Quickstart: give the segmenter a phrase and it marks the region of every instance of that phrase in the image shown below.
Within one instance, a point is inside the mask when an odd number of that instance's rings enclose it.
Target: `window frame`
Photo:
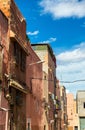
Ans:
[[[14,55],[13,53],[14,57],[14,58],[16,62],[16,64],[20,66],[21,71],[23,71],[24,73],[26,66],[26,53],[24,51],[17,42],[14,42]]]

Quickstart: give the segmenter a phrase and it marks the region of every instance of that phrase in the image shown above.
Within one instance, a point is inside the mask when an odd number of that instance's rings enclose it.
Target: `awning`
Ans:
[[[21,84],[16,81],[12,79],[10,79],[9,83],[9,87],[15,87],[13,88],[17,89],[26,94],[28,93],[28,90],[24,88]]]

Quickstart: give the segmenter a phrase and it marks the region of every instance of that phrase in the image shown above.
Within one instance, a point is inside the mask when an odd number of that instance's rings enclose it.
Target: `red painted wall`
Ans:
[[[26,79],[27,85],[29,88],[29,92],[27,96],[26,103],[26,112],[27,124],[29,119],[31,123],[31,126],[30,126],[32,130],[40,130],[44,128],[43,123],[42,125],[43,111],[44,110],[43,107],[42,99],[43,97],[43,88],[42,81],[43,83],[42,76],[42,63],[38,64],[35,62],[40,61],[39,57],[37,56],[31,47],[31,46],[28,42],[28,49],[30,54],[29,55],[27,58],[27,62],[26,73],[27,73],[26,75]],[[35,63],[36,64],[31,64],[31,63]]]
[[[0,85],[0,108],[3,108],[1,107],[5,108],[9,107],[8,106],[7,102],[4,97],[4,91],[3,91],[6,84],[5,83],[5,78],[4,74],[8,72],[8,44],[7,46],[8,41],[7,37],[8,31],[8,20],[7,19],[1,11],[0,12],[0,45],[1,43],[2,47],[0,47],[0,58],[2,58],[0,63],[0,66],[2,69],[1,73],[2,71],[2,83]],[[0,129],[3,130],[4,130],[5,126],[6,116],[6,112],[1,110],[0,113]]]

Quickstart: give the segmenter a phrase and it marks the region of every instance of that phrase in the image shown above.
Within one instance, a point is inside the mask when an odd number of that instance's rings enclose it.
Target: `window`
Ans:
[[[15,42],[14,45],[14,57],[17,64],[18,65],[19,65],[21,70],[24,71],[25,71],[26,59],[26,55],[23,49],[19,47],[21,46],[17,45],[19,44]]]
[[[44,77],[45,81],[46,79],[46,74]]]
[[[26,59],[26,54],[25,53],[21,48],[20,53],[20,67],[22,71],[25,71]]]
[[[78,126],[74,126],[74,130],[78,130]]]
[[[28,121],[28,130],[30,130],[30,123]]]
[[[14,43],[14,56],[17,64],[19,64],[19,47],[17,43]]]
[[[83,108],[85,108],[85,101],[83,104]]]
[[[46,130],[46,125],[44,125],[44,130]]]
[[[21,106],[23,105],[23,94],[18,90],[16,90],[16,100],[15,98],[16,102],[16,105]]]

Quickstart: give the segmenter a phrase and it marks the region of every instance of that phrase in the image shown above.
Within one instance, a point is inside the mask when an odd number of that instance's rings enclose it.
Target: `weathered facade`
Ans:
[[[29,129],[36,130],[56,130],[56,104],[57,100],[56,93],[56,59],[53,53],[52,49],[49,44],[40,44],[32,45],[32,48],[29,42],[26,37],[26,23],[24,18],[17,7],[14,1],[12,0],[0,0],[0,53],[0,130],[31,130]]]
[[[73,120],[74,108],[73,109],[74,102],[74,98],[73,94],[67,94],[67,107],[68,121],[68,130],[73,130],[74,129],[73,126]]]
[[[43,74],[42,67],[42,63],[38,56],[36,54],[33,50],[30,44],[29,45],[28,47],[29,51],[29,57],[27,57],[26,73],[26,82],[29,89],[29,93],[27,94],[26,101],[26,116],[27,122],[26,129],[28,130],[32,129],[33,130],[44,130],[44,121],[43,116],[45,101],[44,103],[43,96],[44,94],[42,80],[43,76],[42,78]]]
[[[0,128],[1,130],[5,130],[7,128],[7,124],[8,122],[6,118],[8,113],[8,111],[6,111],[7,107],[8,109],[8,104],[5,98],[4,97],[4,90],[7,85],[5,77],[5,73],[9,72],[8,71],[8,44],[7,46],[8,42],[8,36],[7,38],[8,33],[8,21],[6,17],[2,12],[0,9]],[[5,111],[4,109],[5,108]]]
[[[80,90],[78,91],[77,92],[77,98],[76,96],[77,102],[77,109],[79,120],[79,130],[84,130],[85,128],[85,90]]]
[[[67,130],[68,121],[67,118],[68,118],[67,115],[67,103],[66,92],[66,88],[64,86],[60,86],[60,90],[61,100],[61,129],[63,130]]]
[[[56,85],[56,60],[51,47],[50,48],[49,44],[32,44],[32,47],[36,53],[40,58],[43,62],[44,60],[43,67],[44,74],[43,76],[44,92],[46,91],[48,93],[44,93],[44,101],[45,99],[46,105],[46,110],[44,112],[44,129],[47,130],[49,129],[52,130],[56,129],[55,118],[54,119],[55,109],[55,104],[57,103],[55,103]]]
[[[68,93],[67,96],[67,108],[68,122],[68,130],[78,130],[79,124],[78,115],[76,109],[77,109],[76,104],[76,100],[74,100],[74,95],[72,93]]]
[[[8,41],[5,45],[6,50],[7,49],[4,59],[5,57],[5,63],[3,67],[7,69],[6,70],[4,74],[3,72],[5,78],[4,83],[6,85],[3,85],[4,89],[4,96],[6,101],[4,101],[4,104],[7,103],[7,109],[9,109],[8,114],[8,118],[6,117],[7,122],[7,126],[6,126],[8,130],[25,130],[26,128],[26,96],[28,89],[27,91],[26,82],[26,57],[28,54],[26,36],[26,24],[24,19],[17,7],[13,0],[0,0],[0,8],[4,14],[5,14],[8,19],[8,33],[7,35]],[[5,128],[1,129],[4,130],[4,129]],[[23,34],[22,32],[23,29]],[[2,96],[2,98],[1,101],[3,98]]]
[[[56,115],[55,113],[56,121],[56,128],[57,130],[61,130],[61,101],[60,88],[60,84],[58,79],[56,82]]]

